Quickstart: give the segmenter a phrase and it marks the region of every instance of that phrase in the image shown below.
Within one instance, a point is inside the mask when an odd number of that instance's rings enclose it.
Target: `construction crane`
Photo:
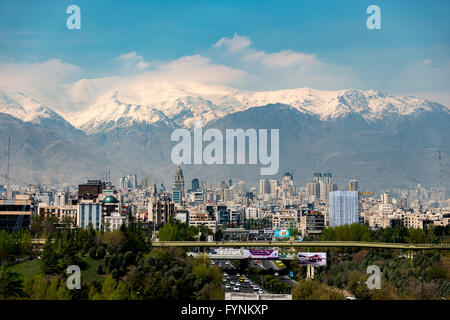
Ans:
[[[358,195],[374,195],[374,193],[360,192],[358,192]]]

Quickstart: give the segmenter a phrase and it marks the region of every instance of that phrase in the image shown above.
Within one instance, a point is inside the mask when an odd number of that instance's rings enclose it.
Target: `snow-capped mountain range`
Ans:
[[[176,127],[191,128],[194,120],[201,120],[204,125],[222,130],[229,128],[280,128],[280,175],[288,170],[296,170],[296,181],[300,183],[310,178],[311,173],[323,170],[340,174],[342,180],[356,178],[374,184],[371,188],[398,183],[434,183],[439,171],[433,150],[442,150],[444,177],[450,168],[448,147],[450,139],[450,111],[446,106],[420,98],[391,96],[377,91],[352,89],[328,91],[305,88],[258,92],[239,90],[224,86],[214,86],[195,83],[169,83],[159,82],[115,86],[101,92],[89,103],[87,109],[74,113],[57,113],[58,107],[43,102],[29,93],[0,86],[0,144],[12,139],[12,177],[21,182],[32,183],[52,183],[79,182],[84,176],[101,177],[107,167],[116,179],[121,175],[132,173],[165,182],[172,176],[175,166],[171,161],[171,134]],[[187,171],[199,179],[212,180],[237,178],[254,183],[259,180],[259,168],[247,166],[204,165],[189,167]],[[0,173],[5,171],[6,152],[0,152]]]
[[[183,127],[191,127],[194,121],[201,121],[205,124],[222,118],[227,115],[254,107],[277,103],[289,105],[301,112],[318,117],[323,121],[333,120],[351,114],[358,114],[368,121],[394,116],[409,115],[420,110],[425,111],[439,110],[448,112],[448,107],[418,97],[400,97],[384,94],[374,90],[361,90],[353,89],[328,91],[303,88],[272,91],[244,91],[224,86],[211,86],[195,83],[172,84],[166,83],[151,83],[146,85],[121,86],[110,89],[102,95],[85,110],[79,112],[66,114],[65,117],[69,123],[88,134],[111,130],[117,127],[125,127],[138,123],[152,124],[159,121],[172,122]],[[0,111],[25,121],[38,123],[45,119],[65,121],[61,116],[49,107],[41,103],[37,99],[22,92],[0,87]]]

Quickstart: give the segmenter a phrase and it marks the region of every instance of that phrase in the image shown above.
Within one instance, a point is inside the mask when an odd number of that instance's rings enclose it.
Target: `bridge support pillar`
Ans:
[[[314,266],[308,265],[307,266],[307,279],[314,279]]]

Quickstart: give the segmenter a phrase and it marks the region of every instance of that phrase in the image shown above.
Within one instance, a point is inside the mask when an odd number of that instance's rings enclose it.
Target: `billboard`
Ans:
[[[247,259],[278,259],[278,250],[263,250],[259,249],[257,250],[252,250],[244,249],[244,258]]]
[[[302,252],[298,253],[298,261],[300,266],[305,266],[309,265],[316,266],[326,266],[327,263],[326,258],[326,252],[318,252],[320,253],[314,252]]]
[[[276,238],[285,238],[289,237],[289,230],[285,229],[281,229],[279,230],[277,229],[273,231],[273,236]]]

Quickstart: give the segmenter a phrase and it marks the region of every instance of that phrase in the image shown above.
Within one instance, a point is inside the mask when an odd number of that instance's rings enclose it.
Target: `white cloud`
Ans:
[[[183,57],[177,60],[168,62],[160,65],[158,69],[150,73],[151,76],[167,80],[185,80],[215,84],[229,84],[240,79],[246,75],[245,71],[233,68],[220,64],[213,63],[209,58],[199,55],[189,56]]]
[[[54,101],[59,101],[63,90],[62,86],[66,83],[70,83],[79,79],[82,71],[80,67],[62,61],[58,59],[51,59],[43,62],[29,63],[0,63],[0,84],[4,86],[24,91],[37,97],[45,103],[50,104]]]
[[[267,66],[274,67],[288,67],[296,65],[311,65],[309,66],[321,64],[317,59],[315,55],[312,55],[299,52],[295,52],[291,50],[283,50],[276,53],[269,54],[263,51],[254,51],[247,54],[243,57],[244,60],[249,61],[259,61],[263,64]]]
[[[252,43],[250,39],[248,37],[244,36],[239,36],[236,32],[233,37],[234,38],[229,38],[225,37],[221,38],[218,42],[213,45],[214,48],[226,47],[228,51],[228,52],[233,53],[241,51],[249,47]]]
[[[117,59],[118,60],[124,63],[124,67],[128,70],[136,68],[136,69],[141,70],[145,69],[150,66],[150,63],[146,62],[143,57],[139,55],[134,51],[133,52],[125,53],[120,55]]]

